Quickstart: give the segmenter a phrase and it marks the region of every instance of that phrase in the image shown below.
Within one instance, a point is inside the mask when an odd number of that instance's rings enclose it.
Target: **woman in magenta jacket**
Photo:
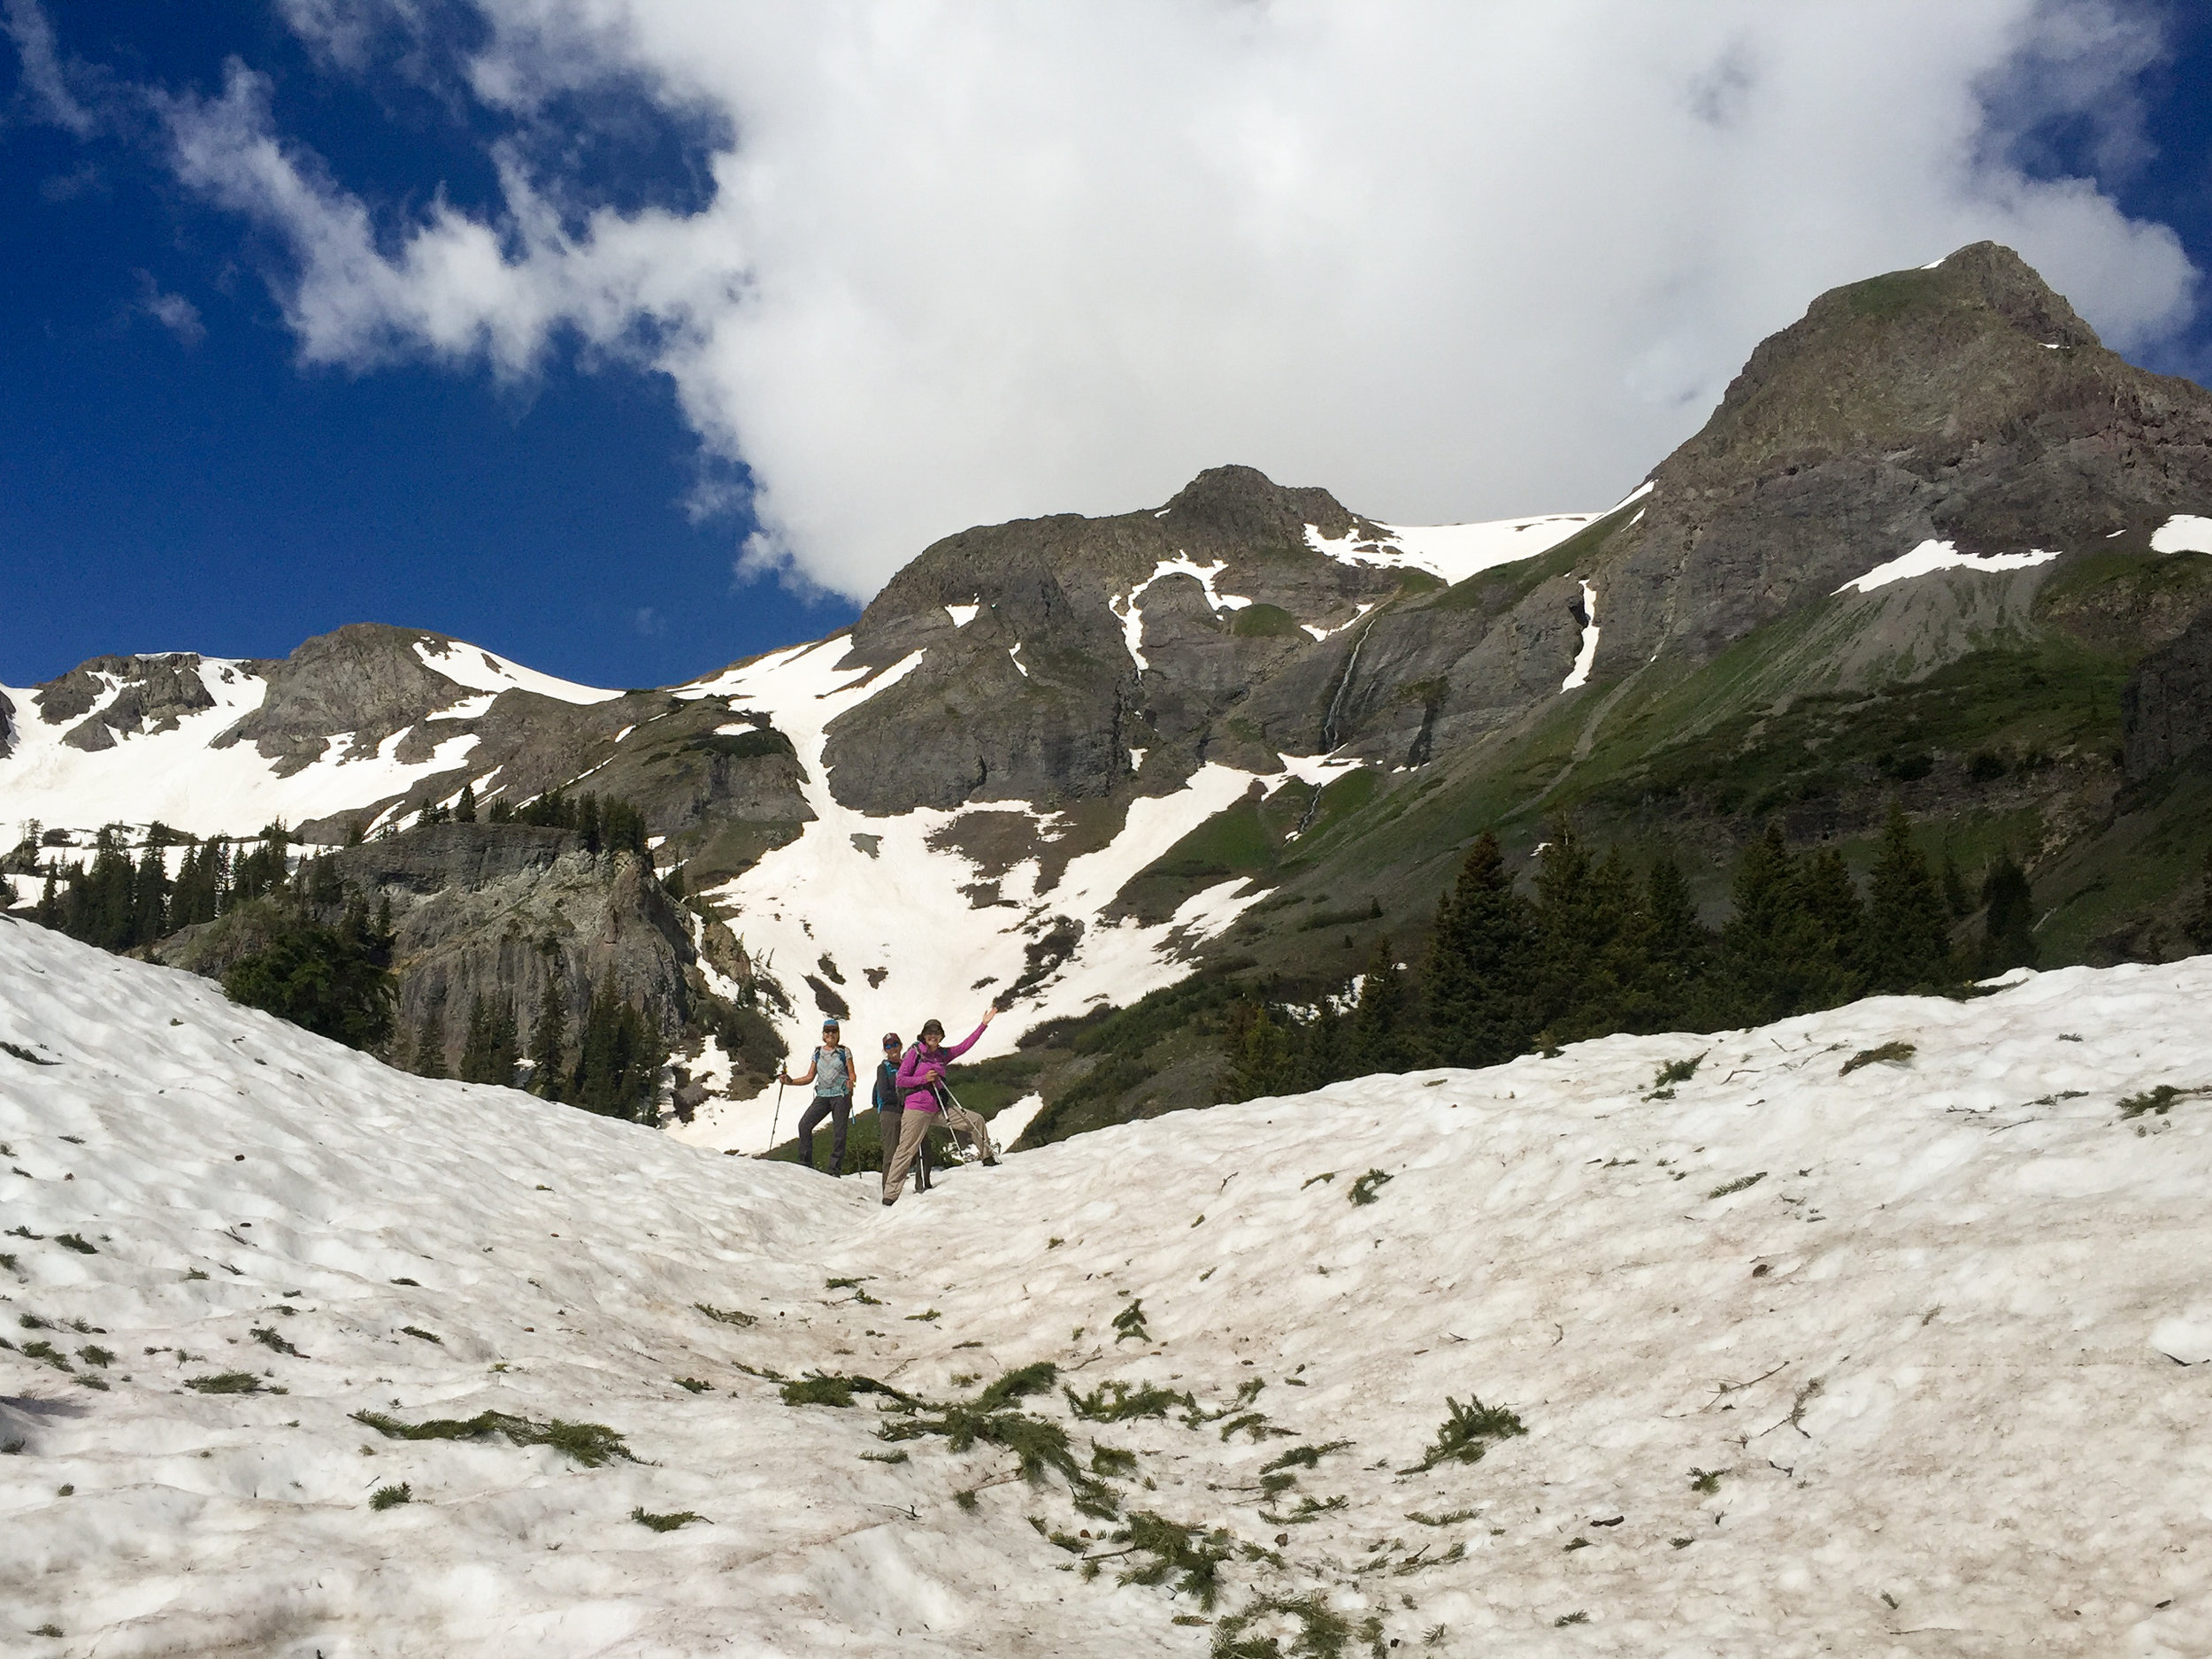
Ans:
[[[968,1051],[983,1033],[998,1010],[992,1005],[971,1036],[951,1048],[942,1046],[942,1023],[933,1018],[924,1024],[919,1040],[902,1058],[895,1082],[905,1104],[897,1150],[886,1163],[882,1202],[887,1207],[895,1203],[927,1133],[941,1113],[947,1126],[972,1139],[987,1166],[999,1163],[984,1119],[938,1094],[949,1064]]]

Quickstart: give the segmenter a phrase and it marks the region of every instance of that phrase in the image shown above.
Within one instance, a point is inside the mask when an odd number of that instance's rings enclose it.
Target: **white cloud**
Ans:
[[[517,121],[519,134],[564,92],[639,88],[673,119],[710,117],[735,136],[712,159],[710,199],[696,211],[586,210],[581,185],[518,139],[498,149],[503,210],[490,220],[435,198],[410,222],[385,223],[273,128],[263,86],[242,68],[219,99],[168,106],[177,168],[186,181],[284,239],[278,288],[306,360],[362,366],[414,353],[526,375],[563,337],[669,374],[708,455],[748,470],[762,527],[745,564],[863,596],[932,538],[975,522],[1061,510],[1111,511],[1158,503],[1202,465],[1243,460],[1396,523],[1581,507],[1616,497],[1701,420],[1750,347],[1825,288],[1993,237],[2019,248],[2119,347],[2154,343],[2189,320],[2196,275],[2170,230],[2126,219],[2093,181],[2029,177],[2012,158],[2042,117],[2097,111],[2101,155],[2140,152],[2131,80],[2156,52],[2157,33],[2124,0],[1957,0],[1935,12],[1905,0],[1775,6],[1760,0],[1459,6],[1382,4],[734,4],[728,0],[478,0],[489,34],[465,69],[470,95]],[[410,24],[414,8],[288,0],[288,14],[336,69]]]
[[[199,310],[187,296],[163,291],[150,273],[142,270],[136,273],[140,294],[134,311],[157,320],[188,349],[197,347],[204,338],[206,331]]]
[[[19,97],[35,109],[38,119],[64,128],[80,139],[91,136],[97,126],[93,115],[73,93],[58,54],[51,24],[36,0],[0,0],[1,27],[16,46],[19,62],[20,83]]]

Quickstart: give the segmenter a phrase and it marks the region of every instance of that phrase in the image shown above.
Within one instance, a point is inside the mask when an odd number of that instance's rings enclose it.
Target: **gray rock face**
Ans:
[[[350,733],[345,754],[353,759],[373,757],[385,739],[418,726],[434,712],[455,705],[472,694],[426,665],[416,647],[455,648],[453,642],[434,634],[378,624],[352,624],[306,641],[281,663],[256,664],[270,683],[263,704],[214,741],[217,748],[249,741],[285,776],[324,757],[331,737]]]
[[[191,652],[148,656],[111,656],[91,659],[41,688],[34,700],[42,721],[51,725],[75,724],[62,741],[90,753],[113,747],[118,735],[173,730],[184,715],[213,707],[216,702],[200,678],[201,657]],[[110,679],[120,682],[113,695],[96,715],[89,712],[108,694]]]
[[[856,624],[849,662],[886,668],[918,648],[929,653],[902,681],[832,725],[826,753],[832,789],[839,802],[872,812],[1003,799],[1051,803],[1108,795],[1130,780],[1129,748],[1152,749],[1141,788],[1171,788],[1209,754],[1272,765],[1263,733],[1231,727],[1232,711],[1257,685],[1311,652],[1301,623],[1332,628],[1352,619],[1360,603],[1395,590],[1394,577],[1316,554],[1305,538],[1309,523],[1333,537],[1373,528],[1322,490],[1282,488],[1248,467],[1221,467],[1202,474],[1163,509],[1091,520],[1070,515],[969,530],[934,544],[891,580]],[[1252,601],[1242,609],[1213,609],[1197,577],[1155,572],[1179,559],[1211,571],[1216,593]],[[1142,670],[1130,652],[1125,612],[1132,590],[1148,582],[1141,598]],[[977,604],[974,620],[957,626],[945,607]]]
[[[2201,755],[2212,740],[2212,610],[2207,610],[2176,638],[2142,661],[2123,691],[2124,768],[2130,781],[2141,780],[2177,763]]]
[[[592,856],[567,832],[524,826],[447,824],[348,848],[328,856],[348,887],[393,904],[394,968],[400,980],[400,1033],[410,1043],[432,1012],[442,1014],[449,1066],[457,1063],[474,997],[512,1010],[526,1046],[549,979],[557,985],[567,1007],[572,1041],[595,988],[611,969],[618,992],[646,1009],[668,1040],[680,1033],[695,997],[689,972],[697,959],[687,924],[635,859],[626,855]]]
[[[1761,343],[1705,427],[1655,470],[1640,521],[1618,530],[1601,550],[1600,678],[1624,675],[1664,647],[1705,660],[1756,627],[1815,600],[1925,540],[1950,540],[1963,552],[2086,551],[2116,532],[2145,531],[2168,514],[2212,504],[2212,394],[2191,382],[2137,369],[2101,346],[2093,331],[2008,249],[1985,242],[1960,250],[1932,269],[1896,273],[1824,294],[1799,323]]]

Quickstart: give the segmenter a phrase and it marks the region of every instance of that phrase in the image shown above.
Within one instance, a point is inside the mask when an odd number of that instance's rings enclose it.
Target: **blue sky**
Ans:
[[[1868,163],[1850,114],[1793,140],[1832,239],[1731,214],[1761,151],[1761,99],[1790,105],[1792,62],[1832,50],[1740,20],[1682,70],[1695,164],[1670,170],[1675,212],[1712,226],[1610,291],[1559,283],[1576,232],[1530,222],[1495,134],[1454,151],[1454,87],[1437,82],[1438,142],[1396,152],[1359,127],[1297,129],[1302,50],[1342,65],[1350,47],[1190,34],[1192,9],[1124,8],[1116,35],[834,40],[708,7],[693,36],[548,42],[515,27],[515,0],[474,7],[9,0],[0,73],[0,682],[27,685],[98,652],[176,649],[273,657],[341,622],[374,618],[450,632],[563,676],[612,686],[662,684],[846,623],[874,585],[938,534],[1020,512],[1149,506],[1203,465],[1240,458],[1405,522],[1602,504],[1696,425],[1746,349],[1828,283],[1936,255],[2016,213],[2024,253],[2085,273],[2068,289],[2139,360],[2178,373],[2212,369],[2212,326],[2175,296],[2177,259],[2212,271],[2212,20],[2206,7],[2075,7],[2105,33],[1961,46],[1942,83],[1899,89],[1914,110],[1949,92],[1987,112]],[[1292,161],[1304,168],[1281,219],[1235,244],[1209,242],[1220,204],[1183,196],[1190,133],[1249,169],[1222,186],[1230,209],[1259,203]],[[526,284],[473,286],[404,267],[403,250],[441,215],[488,227]],[[823,97],[777,99],[813,65],[856,50],[880,81],[863,112],[806,125]],[[2101,212],[2162,231],[2116,275],[2098,262],[2113,240],[2062,199],[2024,212],[2022,190],[2088,180]],[[596,213],[690,229],[616,279],[586,258]],[[1387,264],[1253,252],[1385,238],[1463,278],[1394,288]],[[1554,195],[1632,188],[1648,128],[1591,152]],[[1133,111],[1113,51],[1165,56],[1187,84]],[[257,134],[321,196],[287,206],[242,172]],[[1027,55],[980,96],[918,103],[955,66]],[[357,204],[388,269],[315,251]],[[1275,104],[1223,140],[1206,112],[1215,86]],[[1915,209],[1881,175],[1916,169],[1968,180]],[[754,162],[749,196],[708,247],[708,210],[739,195],[716,157]],[[1494,194],[1490,219],[1454,228],[1419,204]],[[1048,108],[1003,106],[997,89],[1058,75]],[[522,176],[558,228],[527,248]],[[1490,298],[1482,326],[1448,314],[1469,282]],[[219,127],[229,147],[196,170],[179,155]],[[1502,435],[1468,410],[1503,400],[1521,413]],[[459,345],[438,332],[457,307],[468,317]],[[1538,342],[1524,358],[1496,348],[1501,334]]]

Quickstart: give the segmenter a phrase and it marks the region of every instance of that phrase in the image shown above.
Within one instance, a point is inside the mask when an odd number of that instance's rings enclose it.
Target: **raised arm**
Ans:
[[[957,1058],[965,1053],[979,1038],[995,1016],[997,1010],[995,1004],[987,1008],[978,1027],[958,1045],[941,1049],[941,1057],[947,1061]]]

